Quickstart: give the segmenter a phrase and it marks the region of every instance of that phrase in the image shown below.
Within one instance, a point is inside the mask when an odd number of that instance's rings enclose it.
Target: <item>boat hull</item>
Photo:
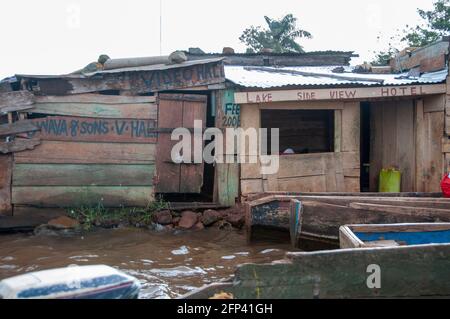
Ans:
[[[218,287],[206,287],[190,294],[188,298],[209,298],[218,291],[232,294],[235,299],[317,299],[404,298],[448,298],[450,294],[450,244],[438,245],[406,246],[405,247],[348,249],[314,252],[287,253],[285,260],[268,264],[245,264],[236,269],[233,285]],[[372,279],[380,273],[379,281]]]

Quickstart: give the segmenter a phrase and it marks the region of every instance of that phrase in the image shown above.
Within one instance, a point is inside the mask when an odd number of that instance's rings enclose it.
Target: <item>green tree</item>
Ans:
[[[424,20],[424,25],[420,25],[415,27],[406,26],[405,34],[401,40],[408,43],[409,46],[418,47],[424,46],[439,40],[440,37],[450,35],[450,0],[438,0],[433,3],[433,10],[427,11],[420,9],[417,10],[420,16]]]
[[[288,14],[279,20],[272,19],[266,16],[264,18],[269,28],[264,29],[260,26],[256,27],[252,26],[249,28],[245,29],[239,39],[242,42],[246,44],[248,53],[258,52],[264,48],[272,49],[275,53],[296,52],[304,52],[302,46],[297,43],[295,39],[302,38],[312,38],[312,34],[307,31],[297,28],[296,25],[297,19],[292,14]]]
[[[433,9],[429,11],[417,9],[417,12],[424,21],[424,23],[415,27],[407,26],[403,31],[403,35],[400,35],[400,30],[395,36],[391,37],[388,49],[379,52],[375,52],[375,57],[371,64],[378,65],[384,65],[400,51],[392,45],[392,42],[401,43],[411,47],[421,47],[437,41],[443,36],[450,35],[450,0],[436,0],[433,4]]]
[[[372,65],[379,66],[387,65],[388,64],[390,59],[394,57],[399,51],[399,50],[392,47],[389,47],[387,51],[373,52],[375,53],[375,57],[373,61],[371,63]]]

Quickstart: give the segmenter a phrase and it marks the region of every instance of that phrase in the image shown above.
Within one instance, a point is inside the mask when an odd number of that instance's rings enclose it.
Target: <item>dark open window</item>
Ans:
[[[270,154],[270,143],[271,141],[270,128],[279,128],[280,142],[280,154],[298,154],[319,153],[334,152],[334,110],[261,110],[261,128],[268,128],[268,149]]]

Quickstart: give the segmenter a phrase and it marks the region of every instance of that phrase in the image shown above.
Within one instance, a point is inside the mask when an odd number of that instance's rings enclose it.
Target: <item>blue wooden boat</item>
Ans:
[[[53,269],[29,273],[13,277],[0,281],[0,299],[137,299],[140,289],[140,282],[135,278],[113,268],[105,265],[94,265],[92,266],[77,266]]]
[[[358,248],[381,247],[390,247],[433,244],[450,244],[450,223],[406,223],[402,224],[390,224],[350,225],[340,226],[340,248]]]

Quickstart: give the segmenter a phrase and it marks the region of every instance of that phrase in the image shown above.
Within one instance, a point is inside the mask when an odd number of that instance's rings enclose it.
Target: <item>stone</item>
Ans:
[[[62,216],[51,220],[46,224],[49,226],[56,229],[73,229],[79,227],[79,222],[76,220],[66,216]]]
[[[164,211],[156,212],[153,217],[154,222],[158,224],[165,225],[167,225],[172,224],[173,220],[171,212],[167,210]]]
[[[198,222],[197,225],[196,223],[192,229],[197,231],[204,230],[205,228],[202,222]]]
[[[176,217],[172,219],[172,223],[176,226],[178,225],[180,220],[181,220],[181,217]]]
[[[187,57],[185,53],[182,51],[175,51],[169,55],[169,60],[170,64],[177,64],[182,63],[187,61]]]
[[[232,230],[233,228],[233,226],[229,223],[227,221],[221,220],[217,222],[213,225],[216,227],[220,230]]]
[[[206,53],[203,50],[197,47],[195,48],[189,48],[188,51],[189,54],[198,55],[203,55]]]
[[[56,228],[47,224],[44,224],[39,226],[34,229],[34,235],[39,236],[50,236],[67,237],[71,237],[77,235],[79,235],[81,232],[80,228]]]
[[[244,226],[245,222],[245,216],[242,214],[230,214],[226,217],[226,221],[232,225],[232,226],[237,228],[241,228]]]
[[[224,47],[222,53],[222,54],[227,55],[231,55],[235,54],[235,52],[233,48],[229,47]]]
[[[108,55],[104,54],[103,54],[101,55],[100,55],[98,59],[98,63],[102,64],[103,66],[109,59],[110,61],[110,57]]]
[[[178,227],[182,229],[190,229],[195,225],[196,225],[198,221],[198,214],[192,211],[185,211],[183,212],[182,213],[181,218],[178,224]]]
[[[203,214],[201,218],[201,222],[205,225],[203,226],[209,226],[220,220],[222,216],[220,215],[222,214],[217,211],[213,210],[206,210]]]

